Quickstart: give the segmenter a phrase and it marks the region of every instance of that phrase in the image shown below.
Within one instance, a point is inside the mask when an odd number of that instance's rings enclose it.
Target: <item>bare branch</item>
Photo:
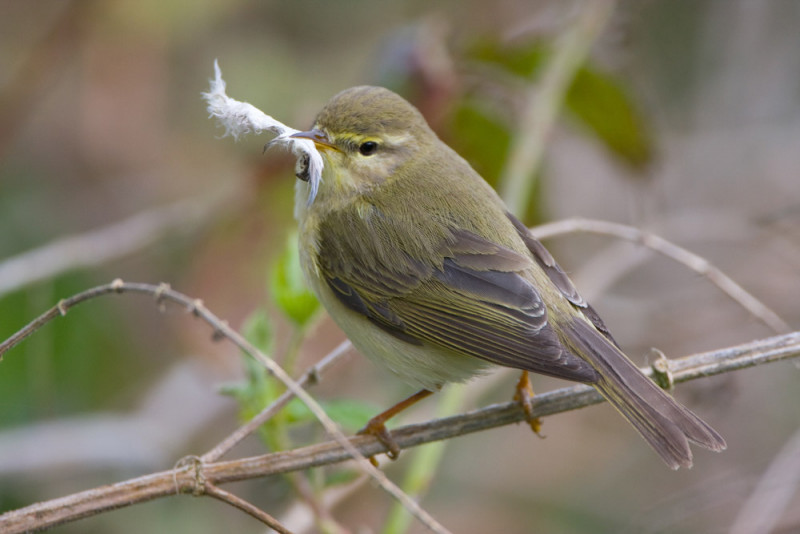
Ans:
[[[276,519],[262,510],[241,498],[214,485],[206,483],[205,488],[205,494],[231,505],[260,521],[272,529],[280,534],[292,534],[292,532],[285,527]]]
[[[38,530],[105,511],[178,493],[195,493],[197,484],[194,469],[185,466],[179,468],[93,489],[50,501],[33,505],[0,515],[0,531],[10,534]],[[697,379],[800,356],[800,331],[673,360],[658,360],[659,373],[667,372],[676,383]],[[288,451],[282,451],[260,456],[203,465],[204,484],[218,484],[307,469],[349,460],[352,454],[338,442],[331,441]],[[517,402],[492,405],[460,415],[397,428],[392,433],[397,444],[404,449],[422,444],[523,421],[525,416]],[[538,395],[534,399],[534,416],[542,417],[602,402],[602,397],[589,386],[579,385]],[[385,452],[385,447],[372,436],[354,436],[348,442],[364,456],[371,456]]]
[[[348,452],[362,470],[376,481],[380,487],[400,502],[422,523],[433,532],[444,533],[449,532],[406,494],[373,465],[348,441],[335,422],[330,419],[319,404],[273,360],[250,343],[236,331],[206,308],[200,299],[193,299],[172,289],[166,284],[156,285],[140,283],[130,283],[117,279],[108,284],[93,288],[63,300],[10,337],[0,345],[0,358],[6,352],[54,318],[65,315],[71,307],[100,296],[112,293],[142,293],[154,296],[158,304],[167,301],[179,304],[214,328],[214,336],[228,339],[241,350],[261,363],[275,375],[295,396],[299,397],[320,422],[328,433]]]
[[[703,257],[693,253],[655,234],[627,225],[605,221],[580,218],[572,218],[538,226],[531,229],[538,239],[543,239],[569,233],[581,232],[612,236],[643,245],[675,261],[704,276],[768,327],[776,333],[791,332],[791,327],[772,310]]]
[[[235,431],[202,457],[204,462],[212,462],[216,461],[272,417],[295,396],[292,391],[286,390],[283,394],[249,421]],[[300,386],[316,383],[325,371],[352,348],[350,340],[345,340],[313,366],[307,369],[297,381]]]

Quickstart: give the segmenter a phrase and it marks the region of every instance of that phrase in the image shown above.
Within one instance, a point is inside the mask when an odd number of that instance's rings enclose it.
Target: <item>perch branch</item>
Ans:
[[[178,493],[195,493],[197,489],[195,471],[190,465],[82,492],[8,512],[0,516],[0,531],[10,534],[42,529],[105,511]],[[697,379],[800,356],[800,331],[672,360],[660,359],[656,361],[657,374],[666,374],[676,383]],[[202,465],[204,483],[213,485],[307,469],[345,461],[351,458],[351,453],[335,440],[287,451],[282,451],[253,457]],[[393,430],[393,438],[402,449],[523,421],[525,416],[517,402],[492,405],[460,415],[402,427]],[[590,386],[578,385],[538,395],[534,398],[534,416],[542,417],[580,408],[601,402],[602,398]],[[349,437],[349,444],[366,457],[386,452],[384,446],[372,436]],[[649,375],[655,372],[651,369],[645,369]]]

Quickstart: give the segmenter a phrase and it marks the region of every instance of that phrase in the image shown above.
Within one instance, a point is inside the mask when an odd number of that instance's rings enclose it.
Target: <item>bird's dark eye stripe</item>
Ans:
[[[368,156],[374,154],[378,148],[378,143],[374,141],[364,141],[359,147],[359,151],[361,155]]]

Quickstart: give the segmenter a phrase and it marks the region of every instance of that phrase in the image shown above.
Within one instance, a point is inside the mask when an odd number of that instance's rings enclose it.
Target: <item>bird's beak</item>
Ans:
[[[292,138],[307,139],[313,141],[318,148],[327,149],[339,150],[329,139],[326,133],[317,129],[313,129],[308,131],[298,132],[288,137]]]

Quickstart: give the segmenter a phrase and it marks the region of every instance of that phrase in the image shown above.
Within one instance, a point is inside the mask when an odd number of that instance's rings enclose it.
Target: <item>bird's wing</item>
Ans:
[[[591,305],[583,299],[570,279],[545,247],[533,236],[529,230],[521,221],[511,214],[507,213],[509,219],[539,265],[558,289],[576,309],[580,310],[584,315],[605,337],[618,347],[610,332],[600,317]]]
[[[456,353],[476,357],[493,363],[577,381],[590,382],[596,378],[596,372],[588,363],[564,349],[548,320],[547,309],[537,289],[523,274],[525,270],[538,268],[530,258],[467,231],[455,230],[437,244],[437,259],[430,264],[414,260],[404,249],[404,242],[393,242],[390,246],[397,247],[391,255],[373,246],[374,240],[356,241],[363,232],[385,230],[372,226],[368,228],[351,228],[347,239],[327,239],[324,230],[320,236],[318,262],[321,273],[335,296],[347,307],[399,339],[418,345],[430,344]],[[356,217],[349,222],[359,224]]]

